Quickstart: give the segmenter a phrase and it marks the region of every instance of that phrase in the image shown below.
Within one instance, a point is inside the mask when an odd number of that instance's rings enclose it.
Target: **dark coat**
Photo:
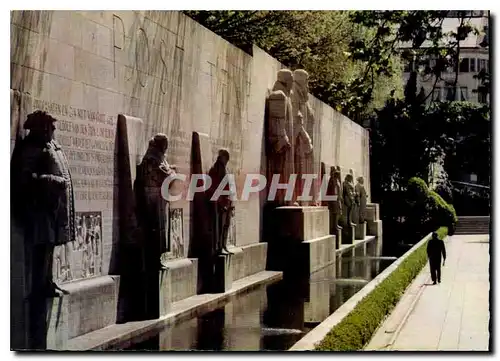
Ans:
[[[434,264],[438,264],[439,265],[441,261],[441,254],[443,257],[443,259],[446,259],[446,251],[445,246],[443,240],[439,239],[435,239],[431,238],[428,243],[427,246],[427,254],[430,262]]]
[[[17,144],[11,162],[11,169],[13,216],[24,229],[26,242],[33,244],[48,244],[61,245],[75,240],[75,214],[73,190],[68,162],[59,144],[54,140],[47,143],[43,143],[29,136]]]

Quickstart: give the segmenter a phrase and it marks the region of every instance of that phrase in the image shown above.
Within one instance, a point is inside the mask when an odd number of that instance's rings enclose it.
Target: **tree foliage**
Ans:
[[[352,45],[357,41],[374,36],[374,31],[352,21],[352,12],[346,11],[185,11],[186,14],[238,47],[248,51],[254,43],[291,69],[304,68],[310,73],[310,91],[318,98],[359,122],[365,114],[369,114],[376,108],[382,107],[391,92],[401,96],[402,88],[402,68],[398,57],[391,58],[387,63],[396,71],[377,74],[364,78],[365,68],[364,63],[353,58]],[[370,90],[362,84],[370,81]]]
[[[292,69],[303,68],[310,73],[310,89],[314,95],[360,124],[376,109],[382,108],[388,98],[402,96],[402,70],[401,59],[414,62],[419,73],[430,79],[434,77],[435,84],[439,81],[448,81],[441,76],[448,68],[455,69],[456,75],[452,82],[456,85],[461,41],[473,32],[478,32],[469,24],[467,11],[460,12],[460,23],[456,31],[443,32],[442,25],[448,11],[185,11],[186,14],[235,45],[248,51],[254,43]],[[428,97],[430,93],[426,94],[420,90],[419,97]]]

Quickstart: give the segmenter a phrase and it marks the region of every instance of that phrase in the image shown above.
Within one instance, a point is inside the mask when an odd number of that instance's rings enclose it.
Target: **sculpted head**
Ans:
[[[358,183],[360,184],[364,184],[364,178],[361,176],[357,178]]]
[[[308,91],[308,80],[309,76],[307,72],[303,69],[298,69],[293,72],[293,78],[295,83],[302,88],[307,91]]]
[[[230,157],[230,155],[227,149],[220,149],[218,153],[217,161],[221,163],[225,166],[228,164]]]
[[[278,71],[277,76],[277,81],[282,84],[282,85],[288,93],[292,88],[294,79],[293,78],[293,74],[291,70],[287,69],[282,69]]]
[[[149,147],[157,150],[162,153],[165,153],[168,148],[168,138],[165,134],[161,133],[158,133],[151,139],[149,143]]]
[[[46,112],[38,110],[28,115],[25,123],[23,128],[29,130],[32,137],[36,137],[48,142],[52,140],[54,132],[56,128],[54,124],[57,120]]]

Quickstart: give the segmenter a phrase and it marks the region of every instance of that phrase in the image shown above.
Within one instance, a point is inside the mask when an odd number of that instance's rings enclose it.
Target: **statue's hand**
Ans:
[[[43,175],[38,175],[36,179],[42,180],[47,182],[47,183],[56,185],[62,189],[66,189],[67,185],[66,181],[63,177],[54,175],[46,174],[41,174]]]

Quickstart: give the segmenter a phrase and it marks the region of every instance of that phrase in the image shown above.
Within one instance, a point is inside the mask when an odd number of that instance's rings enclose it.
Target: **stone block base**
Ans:
[[[233,278],[232,271],[232,264],[233,255],[219,255],[216,260],[215,264],[214,281],[214,292],[221,293],[229,291],[232,287]]]
[[[365,220],[368,221],[375,221],[380,219],[380,217],[379,204],[375,203],[368,203],[366,207],[365,214]]]
[[[377,220],[375,221],[368,221],[367,224],[367,235],[371,236],[375,236],[379,238],[383,237],[382,236],[382,222],[381,220]]]
[[[273,224],[273,236],[269,238],[268,245],[269,249],[266,268],[269,270],[280,271],[284,272],[285,277],[289,274],[308,274],[329,264],[334,263],[335,243],[335,235],[330,235],[329,212],[328,207],[294,207],[279,207],[274,210],[272,215],[276,221]]]
[[[234,253],[231,263],[233,278],[234,281],[251,275],[266,270],[267,251],[268,245],[262,242],[244,246],[242,247],[229,247],[228,250]]]
[[[180,259],[178,260],[169,261],[165,263],[170,280],[170,289],[168,293],[169,301],[173,303],[197,294],[197,291],[198,259]]]
[[[340,226],[336,231],[336,248],[337,250],[340,249],[340,245],[342,244],[342,229]]]
[[[367,230],[367,225],[365,221],[364,223],[358,224],[356,225],[355,232],[355,239],[358,240],[363,240],[366,238]]]
[[[70,294],[47,300],[46,317],[47,334],[46,345],[48,350],[60,350],[65,349],[69,339],[112,325],[116,323],[117,315],[119,280],[119,276],[103,276],[90,279],[68,283],[61,286]]]
[[[304,274],[311,274],[327,266],[335,263],[336,254],[335,250],[335,236],[331,235],[326,236],[302,242],[300,245],[298,254],[300,263],[296,265],[298,269],[301,268]]]
[[[342,240],[341,238],[342,244],[353,244],[355,241],[355,226],[344,226],[342,229]]]

